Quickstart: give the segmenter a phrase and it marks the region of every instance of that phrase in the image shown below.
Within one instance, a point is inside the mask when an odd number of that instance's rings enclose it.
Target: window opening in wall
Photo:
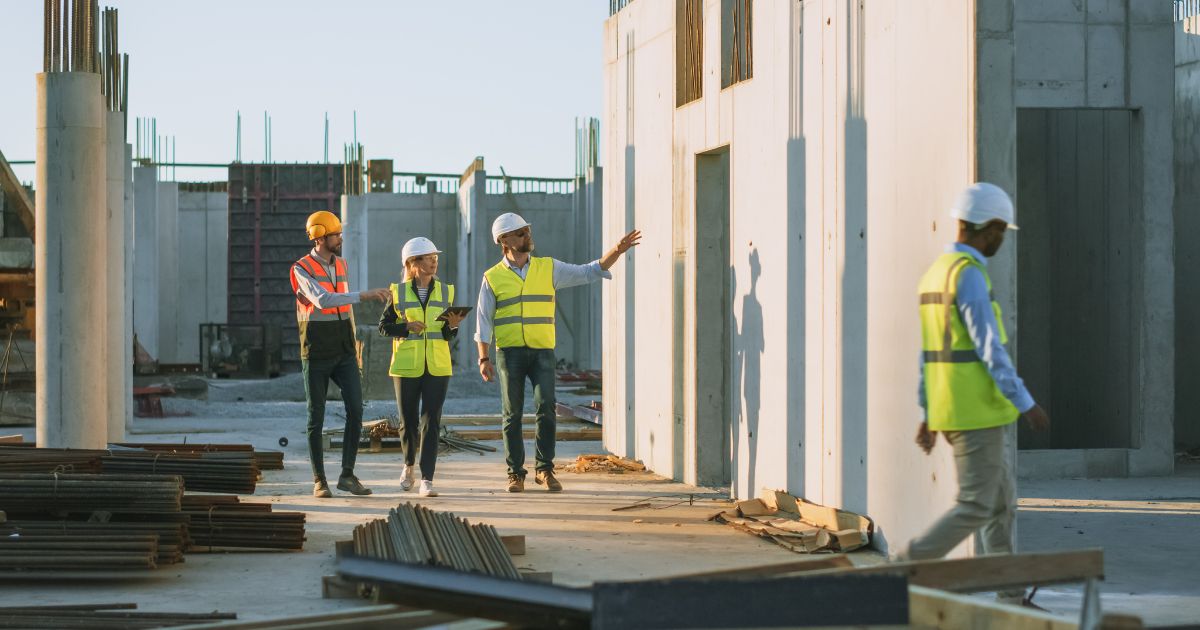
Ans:
[[[752,0],[722,0],[722,89],[752,77]]]
[[[701,99],[702,93],[703,59],[703,13],[702,0],[676,0],[676,107]]]

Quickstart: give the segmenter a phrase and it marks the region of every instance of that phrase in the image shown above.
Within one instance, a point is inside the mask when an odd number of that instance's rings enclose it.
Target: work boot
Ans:
[[[313,489],[313,496],[317,498],[328,498],[332,497],[332,494],[327,483],[324,479],[315,481]]]
[[[370,489],[363,486],[355,475],[344,475],[340,476],[337,485],[337,489],[349,492],[354,495],[369,495],[373,492]]]
[[[538,485],[542,484],[546,485],[549,492],[561,492],[563,488],[560,482],[555,477],[552,470],[538,470],[535,474],[535,481]]]
[[[414,484],[414,477],[413,466],[406,465],[403,470],[401,482],[401,487],[403,491],[410,491]]]
[[[425,480],[423,479],[420,484],[419,495],[423,497],[434,497],[438,496],[437,491],[433,489],[433,485],[431,480]]]
[[[508,478],[507,491],[513,493],[523,492],[524,488],[524,475],[509,473]]]

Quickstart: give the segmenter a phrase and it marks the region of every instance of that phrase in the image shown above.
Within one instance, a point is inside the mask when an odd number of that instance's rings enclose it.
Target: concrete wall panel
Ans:
[[[1175,235],[1176,265],[1184,269],[1193,269],[1200,265],[1200,244],[1189,235],[1200,234],[1200,179],[1196,175],[1200,170],[1200,34],[1200,19],[1193,18],[1176,25],[1175,40],[1176,67],[1175,72],[1174,148],[1175,170]],[[1188,448],[1200,445],[1200,331],[1188,323],[1200,321],[1200,284],[1190,280],[1190,274],[1183,273],[1176,276],[1175,290],[1176,304],[1176,360],[1175,443]]]

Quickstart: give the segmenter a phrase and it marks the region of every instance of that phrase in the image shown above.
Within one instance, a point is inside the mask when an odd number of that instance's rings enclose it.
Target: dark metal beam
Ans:
[[[4,155],[0,151],[0,189],[8,203],[15,208],[17,215],[32,239],[35,233],[34,204],[28,197],[24,188],[16,177]]]

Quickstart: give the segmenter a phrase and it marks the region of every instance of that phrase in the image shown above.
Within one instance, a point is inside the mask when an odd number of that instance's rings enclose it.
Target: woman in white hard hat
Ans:
[[[379,324],[380,334],[393,338],[393,348],[389,374],[393,377],[405,463],[401,484],[403,490],[410,491],[414,484],[413,468],[420,449],[421,496],[436,496],[433,485],[440,429],[440,418],[452,371],[449,341],[454,338],[463,315],[449,312],[439,318],[454,301],[454,287],[439,280],[436,275],[439,251],[430,239],[417,236],[403,245],[404,282],[391,284],[392,304],[382,312]]]

